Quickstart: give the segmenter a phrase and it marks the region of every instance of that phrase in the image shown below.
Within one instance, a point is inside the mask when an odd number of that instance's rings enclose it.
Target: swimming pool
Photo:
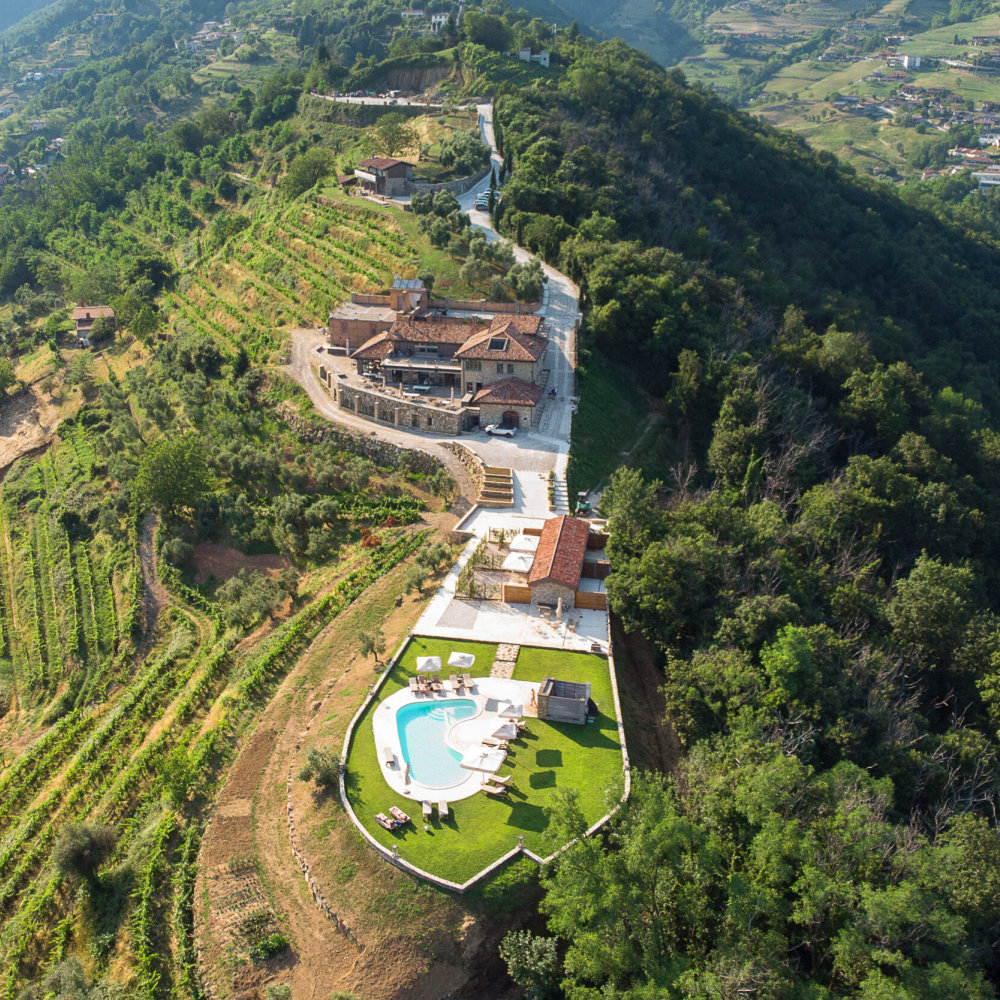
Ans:
[[[396,711],[396,721],[403,759],[409,764],[411,777],[417,782],[429,788],[447,788],[457,784],[469,776],[469,771],[460,767],[461,755],[447,746],[446,739],[447,733],[456,722],[474,716],[477,712],[476,703],[468,699],[450,699],[444,702],[420,702],[403,705]]]

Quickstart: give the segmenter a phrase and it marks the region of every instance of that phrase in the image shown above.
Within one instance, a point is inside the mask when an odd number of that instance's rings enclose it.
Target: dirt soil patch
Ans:
[[[276,577],[283,571],[291,567],[290,561],[284,556],[277,554],[247,555],[234,548],[215,543],[203,543],[195,547],[192,561],[197,568],[195,583],[204,583],[211,577],[221,580],[228,580],[244,568],[249,572],[258,572],[270,577]]]
[[[0,469],[4,469],[17,459],[28,453],[49,443],[54,436],[60,416],[60,409],[32,386],[28,391],[0,403]]]

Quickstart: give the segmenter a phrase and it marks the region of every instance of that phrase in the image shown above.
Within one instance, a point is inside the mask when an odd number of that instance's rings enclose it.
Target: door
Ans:
[[[505,427],[519,428],[520,424],[520,419],[518,411],[505,411],[502,416],[501,425]]]

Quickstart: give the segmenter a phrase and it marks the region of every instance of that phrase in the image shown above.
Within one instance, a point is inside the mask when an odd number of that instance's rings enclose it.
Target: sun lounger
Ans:
[[[430,687],[431,691],[438,692],[442,690],[443,686],[439,675],[435,674],[432,678],[430,682]]]
[[[463,681],[464,685],[467,689],[471,690],[473,686],[473,681],[470,673],[463,673]]]
[[[395,766],[396,758],[390,747],[383,747],[383,758],[386,766],[391,767]]]
[[[383,813],[379,813],[374,817],[377,823],[389,831],[393,831],[397,828],[398,824],[397,822],[391,819]]]
[[[489,775],[488,780],[494,783],[498,784],[503,785],[507,783],[512,779],[512,775],[507,775],[503,777],[500,777],[496,775]]]
[[[423,800],[421,803],[422,814],[425,819],[431,818],[432,813],[432,803],[428,800]]]
[[[496,739],[492,737],[486,737],[481,740],[483,745],[493,748],[508,749],[508,742],[503,740]]]
[[[452,674],[449,679],[453,691],[457,691],[461,689],[462,685],[462,681],[458,678],[456,674]]]
[[[419,684],[417,678],[413,677],[409,677],[409,688],[412,693],[417,694],[419,691]]]
[[[448,817],[449,813],[449,809],[447,801],[438,801],[438,812],[439,818],[444,818]]]
[[[389,811],[393,818],[397,821],[399,825],[404,825],[410,821],[408,814],[404,813],[398,806],[392,806]]]
[[[485,793],[497,797],[507,794],[508,790],[507,785],[485,785],[480,788]]]

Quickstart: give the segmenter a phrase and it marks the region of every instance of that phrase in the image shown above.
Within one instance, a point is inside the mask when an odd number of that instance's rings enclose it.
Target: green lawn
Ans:
[[[453,650],[476,654],[474,677],[488,673],[494,657],[496,645],[415,637],[409,644],[355,730],[347,765],[347,795],[359,819],[382,845],[398,845],[400,857],[431,873],[461,883],[516,846],[518,836],[524,834],[525,846],[545,856],[560,845],[550,832],[546,809],[553,804],[557,789],[576,788],[586,821],[593,823],[607,811],[607,788],[621,789],[622,761],[607,661],[604,657],[563,651],[521,648],[513,677],[538,682],[547,675],[591,683],[592,696],[601,711],[596,722],[585,726],[561,725],[529,719],[525,737],[512,744],[502,774],[513,774],[512,792],[502,800],[481,795],[452,804],[448,820],[442,823],[435,812],[430,833],[424,832],[417,802],[393,792],[383,779],[371,729],[371,716],[382,700],[404,687],[416,670],[416,656],[439,655],[443,663]],[[416,821],[402,830],[391,834],[374,823],[374,815],[396,804]]]

